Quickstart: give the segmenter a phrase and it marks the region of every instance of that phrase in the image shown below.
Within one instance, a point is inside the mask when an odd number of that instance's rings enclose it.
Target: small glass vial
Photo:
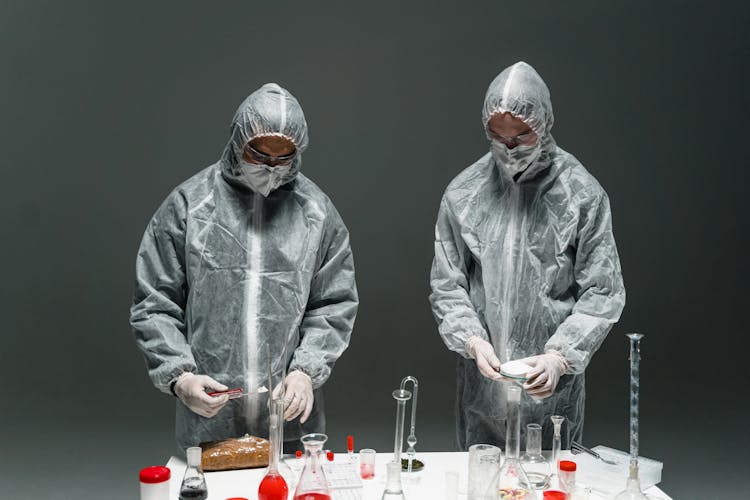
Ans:
[[[187,468],[180,487],[179,500],[207,500],[208,494],[205,479],[201,465],[201,447],[192,447],[187,449]]]
[[[169,500],[169,484],[171,473],[169,468],[162,466],[154,466],[143,468],[139,473],[140,483],[140,500]]]
[[[560,460],[559,465],[558,476],[560,488],[567,493],[571,493],[575,488],[575,479],[577,466],[575,462],[567,460]]]

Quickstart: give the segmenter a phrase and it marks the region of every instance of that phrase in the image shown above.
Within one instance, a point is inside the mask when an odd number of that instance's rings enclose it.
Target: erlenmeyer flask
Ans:
[[[188,500],[192,499],[199,500],[205,500],[208,496],[207,487],[201,465],[201,447],[191,447],[186,450],[187,462],[187,468],[180,488],[179,495],[179,500]]]
[[[319,456],[328,437],[324,434],[318,433],[313,433],[302,436],[301,441],[305,448],[305,462],[295,493],[294,500],[331,500],[330,492],[328,486],[325,474],[319,460]]]
[[[530,481],[533,488],[538,490],[547,488],[549,484],[551,472],[547,459],[542,455],[541,448],[542,430],[541,425],[534,423],[527,424],[526,449],[526,453],[522,456],[521,461],[523,467]]]
[[[520,448],[520,424],[521,420],[520,409],[521,387],[514,383],[505,383],[507,404],[506,427],[506,457],[500,469],[487,488],[484,499],[491,500],[501,499],[506,500],[539,500],[537,495],[519,460]]]

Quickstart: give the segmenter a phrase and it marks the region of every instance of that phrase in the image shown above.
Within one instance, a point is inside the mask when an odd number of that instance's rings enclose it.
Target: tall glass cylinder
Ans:
[[[401,459],[403,440],[403,430],[405,414],[405,405],[412,395],[410,391],[402,389],[397,389],[392,392],[393,397],[397,403],[396,422],[394,444],[394,454],[393,461],[401,464]]]
[[[640,377],[639,371],[640,365],[640,341],[644,335],[636,333],[626,334],[630,342],[630,445],[630,463],[629,474],[626,484],[626,489],[620,493],[614,498],[617,500],[647,500],[648,498],[641,490],[639,478],[638,455],[639,451],[639,399]]]

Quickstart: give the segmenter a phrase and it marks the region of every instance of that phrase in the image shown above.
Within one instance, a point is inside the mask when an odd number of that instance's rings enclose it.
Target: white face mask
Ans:
[[[282,183],[284,179],[293,167],[293,163],[289,165],[272,167],[264,164],[252,164],[240,159],[239,164],[242,175],[245,181],[251,189],[265,197],[269,195],[271,191],[277,189]]]
[[[502,141],[492,140],[491,145],[492,154],[499,166],[507,171],[512,177],[525,170],[538,158],[541,152],[540,139],[536,144],[525,146],[519,145],[512,149],[508,148]]]

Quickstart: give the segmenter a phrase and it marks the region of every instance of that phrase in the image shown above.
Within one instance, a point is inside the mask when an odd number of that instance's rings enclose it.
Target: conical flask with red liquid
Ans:
[[[278,427],[283,424],[279,423],[280,417],[278,413],[272,410],[269,418],[270,426],[269,432],[270,448],[269,467],[267,472],[260,484],[258,492],[258,500],[287,500],[289,491],[287,483],[283,476],[279,473],[279,452],[281,444],[279,438]]]
[[[319,459],[323,446],[327,440],[327,435],[319,433],[315,433],[302,436],[301,441],[305,448],[305,464],[299,479],[293,500],[331,500],[331,496],[326,477]]]

